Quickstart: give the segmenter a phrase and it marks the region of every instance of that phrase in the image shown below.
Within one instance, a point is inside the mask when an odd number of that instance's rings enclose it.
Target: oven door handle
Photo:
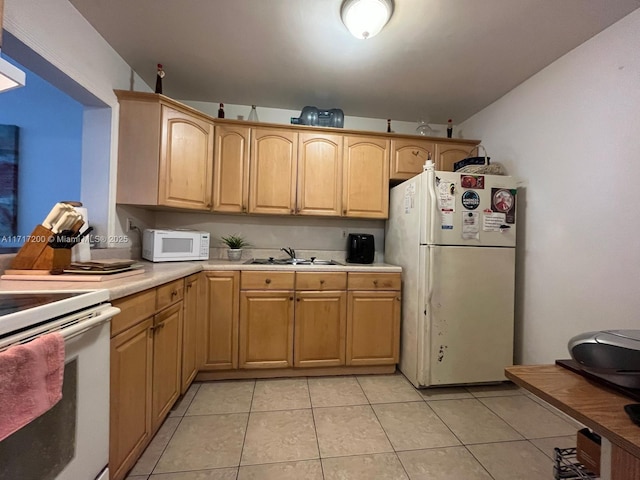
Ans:
[[[96,316],[60,330],[60,333],[63,337],[65,341],[69,340],[90,330],[108,321],[120,312],[120,309],[116,307],[110,306],[100,311]]]

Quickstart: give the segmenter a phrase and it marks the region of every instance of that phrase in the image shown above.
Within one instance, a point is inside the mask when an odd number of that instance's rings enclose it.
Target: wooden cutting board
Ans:
[[[65,273],[56,275],[52,275],[46,271],[12,270],[6,270],[0,279],[5,280],[42,281],[92,282],[99,282],[113,280],[136,275],[142,274],[146,271],[142,268],[117,273],[109,274],[105,273],[97,274],[79,274]],[[34,273],[36,272],[44,272],[42,273]]]

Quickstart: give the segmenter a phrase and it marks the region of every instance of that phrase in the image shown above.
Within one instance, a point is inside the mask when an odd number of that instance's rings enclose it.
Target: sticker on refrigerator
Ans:
[[[409,214],[411,210],[415,207],[415,183],[411,183],[413,184],[408,185],[405,191],[404,200],[404,208],[405,214]]]
[[[492,188],[491,201],[491,209],[493,212],[497,212],[505,214],[505,224],[515,224],[516,202],[515,196],[516,192],[516,189],[496,188]]]
[[[453,230],[454,226],[453,223],[454,215],[454,211],[449,209],[441,209],[441,229],[446,230]]]
[[[480,203],[480,198],[477,192],[470,190],[466,190],[462,195],[461,199],[463,207],[469,210],[474,210],[479,207]]]
[[[490,232],[498,232],[502,231],[502,227],[506,224],[506,214],[493,211],[489,209],[485,209],[483,213],[483,231]]]
[[[478,212],[464,212],[462,216],[462,238],[466,240],[479,240],[479,225],[480,225]]]
[[[461,185],[463,188],[484,189],[484,175],[461,175]]]
[[[455,211],[455,184],[450,182],[444,182],[440,181],[437,186],[438,194],[438,205],[441,210],[448,210]]]

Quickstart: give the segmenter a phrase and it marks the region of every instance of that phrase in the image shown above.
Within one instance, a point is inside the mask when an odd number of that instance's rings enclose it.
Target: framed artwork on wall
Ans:
[[[15,236],[17,233],[17,191],[18,181],[19,127],[12,125],[0,125],[0,237],[5,236]]]

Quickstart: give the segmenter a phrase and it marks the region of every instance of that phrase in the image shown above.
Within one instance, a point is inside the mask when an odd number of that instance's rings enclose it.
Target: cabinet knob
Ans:
[[[293,299],[292,295],[291,297],[290,295],[289,300],[292,301]]]
[[[293,209],[291,209],[290,213],[293,214],[295,213],[295,210]]]
[[[187,284],[186,288],[189,289],[191,289],[192,285],[193,284]]]
[[[211,208],[212,206],[212,204],[211,203],[207,203],[206,206],[207,208]]]
[[[269,278],[265,279],[265,283],[268,284],[272,283],[271,282],[271,280],[272,279]]]
[[[347,210],[345,210],[347,209],[343,210],[343,215],[346,215],[347,214]]]
[[[396,300],[399,301],[401,300],[401,297],[398,296],[397,298],[396,296]]]
[[[373,280],[373,282],[374,286],[376,286],[377,288],[378,284],[378,280]]]
[[[301,299],[300,298],[296,298],[296,301],[299,302],[300,302]]]
[[[242,212],[246,212],[247,210],[247,208],[244,204],[242,207]]]
[[[171,292],[171,296],[172,298],[176,296],[178,292],[174,290],[174,291]]]
[[[323,279],[322,280],[321,278],[320,283],[322,286],[325,282],[325,280]]]

